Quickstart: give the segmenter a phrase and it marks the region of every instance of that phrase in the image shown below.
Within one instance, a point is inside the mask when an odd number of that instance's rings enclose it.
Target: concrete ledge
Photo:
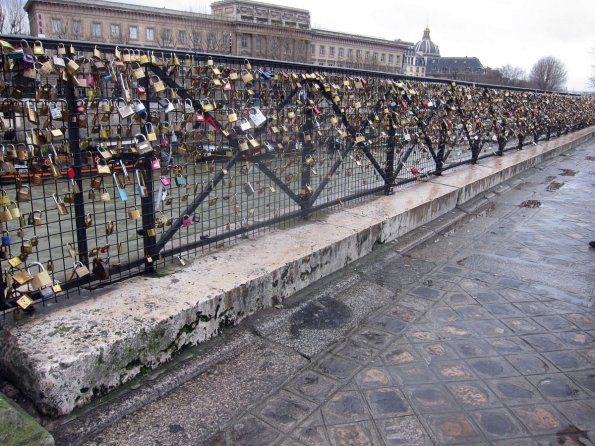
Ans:
[[[236,245],[197,259],[181,271],[159,278],[142,277],[130,280],[84,299],[72,306],[59,308],[13,327],[4,327],[0,333],[0,371],[34,401],[40,410],[49,415],[63,415],[128,381],[140,373],[167,361],[184,347],[202,342],[218,334],[224,326],[237,323],[248,315],[278,303],[317,280],[342,268],[349,263],[371,252],[375,245],[396,239],[421,226],[456,209],[461,204],[542,161],[580,144],[593,136],[595,126],[499,158],[489,159],[416,185],[391,196],[383,196],[342,210],[287,230],[274,232],[255,240],[246,240]]]

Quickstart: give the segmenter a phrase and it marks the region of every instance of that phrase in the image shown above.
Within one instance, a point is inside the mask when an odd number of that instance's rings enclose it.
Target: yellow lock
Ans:
[[[135,207],[128,211],[128,216],[130,220],[136,220],[141,218],[141,215],[139,210]]]

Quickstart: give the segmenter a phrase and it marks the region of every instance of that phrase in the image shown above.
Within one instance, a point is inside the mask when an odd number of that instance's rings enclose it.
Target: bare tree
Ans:
[[[2,0],[0,3],[0,33],[13,34],[29,34],[29,25],[26,12],[23,8],[24,0]]]
[[[563,63],[558,59],[552,56],[547,56],[538,60],[533,67],[530,74],[530,80],[534,87],[542,90],[553,91],[559,91],[564,89],[567,78],[567,71]]]
[[[525,70],[520,67],[516,67],[508,64],[499,68],[498,72],[499,71],[502,76],[504,83],[510,85],[517,86],[521,84],[526,80],[527,76]]]

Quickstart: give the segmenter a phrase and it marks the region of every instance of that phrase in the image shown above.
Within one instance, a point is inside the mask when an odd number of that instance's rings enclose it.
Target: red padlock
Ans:
[[[412,167],[410,170],[413,175],[417,175],[419,174],[419,170],[415,167]]]

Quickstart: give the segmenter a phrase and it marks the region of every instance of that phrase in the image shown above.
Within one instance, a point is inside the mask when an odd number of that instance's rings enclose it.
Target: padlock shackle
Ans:
[[[27,272],[31,273],[30,272],[30,267],[33,266],[38,266],[40,272],[45,272],[46,270],[42,263],[38,262],[30,262],[27,267]]]

